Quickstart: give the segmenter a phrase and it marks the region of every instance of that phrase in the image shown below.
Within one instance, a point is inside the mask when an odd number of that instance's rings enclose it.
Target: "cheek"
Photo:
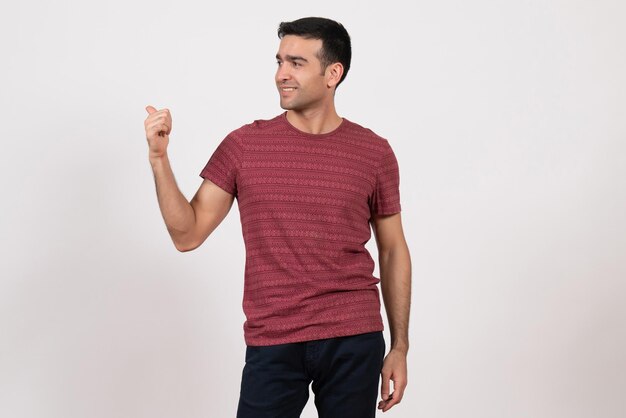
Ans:
[[[309,89],[314,88],[315,88],[315,86],[317,81],[314,75],[310,74],[306,74],[302,73],[304,74],[299,74],[294,77],[299,86],[305,87]]]

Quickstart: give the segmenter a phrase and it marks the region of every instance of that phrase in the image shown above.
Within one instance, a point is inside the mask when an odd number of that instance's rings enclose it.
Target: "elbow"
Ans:
[[[186,246],[179,244],[175,244],[175,248],[180,252],[184,253],[185,252],[189,252],[198,247],[196,246]]]
[[[173,240],[174,245],[177,250],[182,253],[192,251],[199,247],[200,244],[193,241],[187,240]]]
[[[405,243],[404,245],[399,245],[392,247],[379,250],[379,262],[382,264],[392,261],[397,262],[408,264],[410,265],[411,261],[408,247]]]
[[[168,229],[169,234],[176,249],[180,252],[188,252],[194,250],[200,246],[206,239],[210,234],[205,235],[193,230],[185,232],[180,231],[176,231]]]

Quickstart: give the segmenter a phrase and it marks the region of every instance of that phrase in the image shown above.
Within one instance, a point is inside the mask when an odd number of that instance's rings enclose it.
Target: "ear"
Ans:
[[[331,64],[326,68],[326,72],[327,86],[329,88],[335,87],[340,81],[344,71],[344,68],[342,64],[338,62]]]

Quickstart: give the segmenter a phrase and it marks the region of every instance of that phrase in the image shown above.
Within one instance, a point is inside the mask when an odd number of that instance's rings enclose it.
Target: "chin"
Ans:
[[[281,100],[280,105],[280,107],[285,110],[297,110],[297,107],[293,105],[288,103],[283,103]]]

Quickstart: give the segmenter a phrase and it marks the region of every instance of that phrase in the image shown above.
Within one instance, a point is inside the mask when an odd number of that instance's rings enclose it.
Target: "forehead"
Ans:
[[[282,57],[287,55],[296,56],[301,56],[308,59],[316,58],[318,52],[322,46],[322,39],[309,39],[294,35],[285,35],[281,40],[278,51],[278,55]]]

